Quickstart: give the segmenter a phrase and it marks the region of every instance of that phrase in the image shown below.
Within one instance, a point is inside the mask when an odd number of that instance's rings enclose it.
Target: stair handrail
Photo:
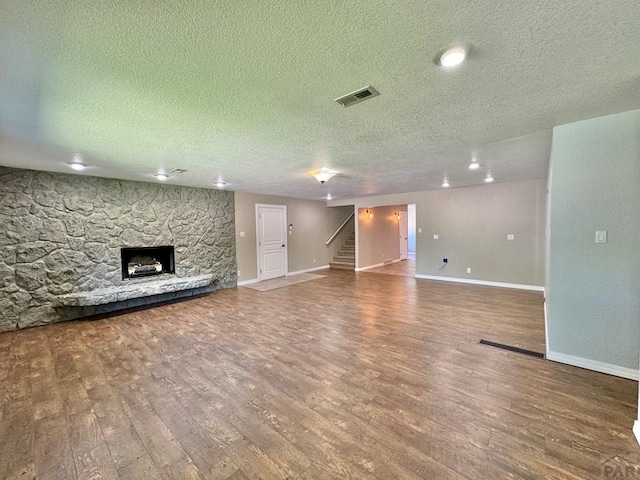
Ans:
[[[325,243],[327,247],[340,232],[348,222],[354,215],[355,214],[355,210],[354,209],[347,217]]]

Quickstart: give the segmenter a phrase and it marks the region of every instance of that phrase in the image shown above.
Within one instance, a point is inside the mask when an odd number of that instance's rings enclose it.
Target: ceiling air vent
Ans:
[[[335,99],[335,101],[345,107],[351,106],[362,101],[379,95],[379,94],[371,85],[366,87],[358,90],[343,96]]]

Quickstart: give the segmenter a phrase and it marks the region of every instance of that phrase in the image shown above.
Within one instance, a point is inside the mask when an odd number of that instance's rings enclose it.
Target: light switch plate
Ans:
[[[422,233],[422,228],[418,228],[418,233]]]
[[[241,231],[240,233],[240,237],[245,237],[245,235],[246,235],[244,231]]]
[[[439,239],[439,235],[438,234],[434,234],[433,237],[433,239],[437,240]]]
[[[596,231],[596,234],[595,243],[607,243],[607,231]]]

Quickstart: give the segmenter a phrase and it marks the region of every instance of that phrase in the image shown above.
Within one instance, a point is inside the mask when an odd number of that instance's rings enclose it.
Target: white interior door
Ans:
[[[400,247],[400,260],[406,260],[408,257],[408,216],[406,211],[401,211],[399,217],[399,225]]]
[[[276,205],[264,205],[256,204],[257,224],[258,257],[259,269],[258,276],[259,280],[264,280],[284,276],[287,274],[287,241],[286,233],[287,229],[286,218],[286,206]]]

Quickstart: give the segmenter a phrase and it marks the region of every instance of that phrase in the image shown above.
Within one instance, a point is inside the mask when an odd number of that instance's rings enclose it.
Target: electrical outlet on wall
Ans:
[[[241,276],[241,272],[239,269],[237,272],[237,276]]]
[[[471,267],[467,267],[466,270],[467,274],[468,274],[472,273],[472,269]]]

